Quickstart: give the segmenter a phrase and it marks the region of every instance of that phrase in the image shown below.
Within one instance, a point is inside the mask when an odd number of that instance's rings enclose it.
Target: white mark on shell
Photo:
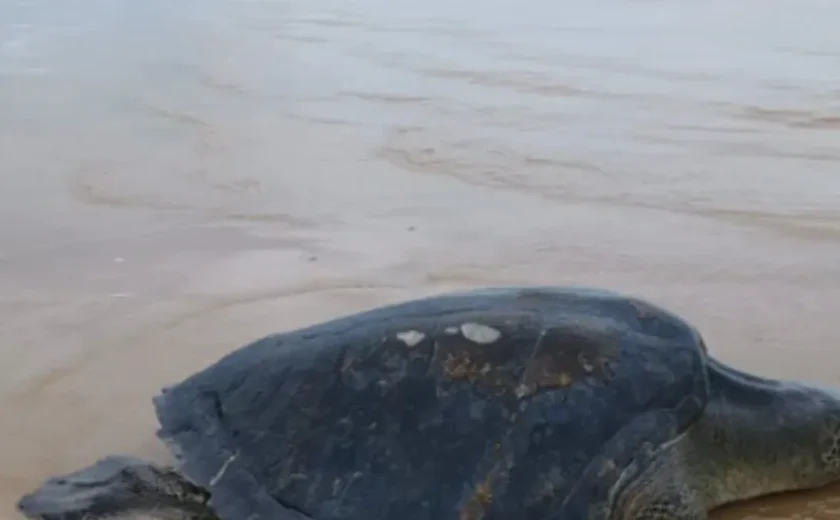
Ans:
[[[494,328],[481,324],[472,322],[468,322],[461,325],[460,330],[464,337],[476,343],[483,344],[489,344],[494,342],[500,338],[501,332]]]
[[[450,327],[446,327],[444,331],[447,334],[453,335],[458,333],[458,328],[453,326],[448,326]]]
[[[425,334],[414,330],[402,332],[396,334],[397,338],[405,343],[408,347],[413,347],[420,343],[425,337]]]
[[[211,479],[210,484],[211,487],[216,485],[223,477],[229,466],[232,463],[238,458],[240,452],[236,452],[224,462],[214,477]]]

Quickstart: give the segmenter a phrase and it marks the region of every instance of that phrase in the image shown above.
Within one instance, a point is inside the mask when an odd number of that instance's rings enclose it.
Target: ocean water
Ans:
[[[154,436],[151,396],[159,389],[257,336],[395,300],[462,287],[527,283],[605,286],[650,298],[686,316],[702,330],[713,354],[750,372],[840,385],[840,91],[840,40],[836,30],[837,2],[608,0],[600,3],[525,1],[393,3],[382,0],[181,1],[5,0],[0,16],[0,413],[2,514],[14,519],[13,500],[48,475],[69,470],[111,451],[165,457]],[[756,501],[719,511],[716,519],[840,518],[839,488]]]

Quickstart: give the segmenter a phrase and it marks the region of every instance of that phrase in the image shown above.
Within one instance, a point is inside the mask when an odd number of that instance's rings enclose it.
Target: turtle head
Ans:
[[[172,469],[158,467],[148,462],[125,456],[108,456],[78,471],[46,479],[39,488],[21,498],[17,504],[18,510],[28,518],[42,520],[74,520],[106,518],[128,513],[179,511],[190,511],[197,516],[209,509],[205,504],[209,496],[207,492],[190,483]]]
[[[750,447],[741,443],[739,450],[747,452],[754,449],[763,454],[763,459],[767,464],[766,468],[782,486],[783,490],[806,489],[816,488],[840,480],[840,392],[810,384],[782,383],[778,388],[777,398],[759,411],[751,425],[744,427],[763,432],[758,436],[746,436],[742,441],[754,443]]]
[[[818,488],[840,480],[840,392],[808,382],[765,378],[743,372],[711,358],[708,367],[710,398],[702,417],[689,436],[689,459],[699,473],[709,478],[700,478],[701,491],[708,506],[714,507],[737,500],[743,500],[774,493]]]

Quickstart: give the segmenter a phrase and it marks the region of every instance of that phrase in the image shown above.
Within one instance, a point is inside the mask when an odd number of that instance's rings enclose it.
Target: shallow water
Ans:
[[[840,238],[840,40],[836,35],[837,2],[610,0],[589,6],[571,2],[393,2],[370,0],[165,2],[6,0],[0,20],[0,361],[0,490],[4,515],[14,519],[13,500],[48,474],[66,471],[113,450],[164,458],[155,436],[150,396],[166,385],[256,336],[390,301],[459,287],[521,283],[597,284],[642,295],[679,311],[701,327],[714,354],[752,372],[839,384]],[[718,512],[716,519],[840,518],[840,486],[825,490],[751,502]]]

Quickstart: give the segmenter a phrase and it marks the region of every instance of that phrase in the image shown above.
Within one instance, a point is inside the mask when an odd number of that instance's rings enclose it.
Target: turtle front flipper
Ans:
[[[684,455],[687,442],[684,435],[667,446],[654,451],[647,451],[639,457],[640,466],[644,469],[638,473],[620,494],[610,519],[615,520],[708,520],[708,510],[696,482],[689,478],[691,468]]]
[[[626,512],[622,517],[628,520],[708,520],[708,513],[699,501],[692,497],[691,493],[675,490],[674,492],[659,496],[653,501],[646,503]]]
[[[117,517],[123,515],[140,513],[167,520],[219,520],[208,504],[209,493],[188,481],[173,468],[158,466],[149,462],[126,456],[108,456],[83,469],[67,474],[50,478],[44,481],[39,488],[23,496],[17,503],[18,510],[26,517],[38,520],[83,520]]]

